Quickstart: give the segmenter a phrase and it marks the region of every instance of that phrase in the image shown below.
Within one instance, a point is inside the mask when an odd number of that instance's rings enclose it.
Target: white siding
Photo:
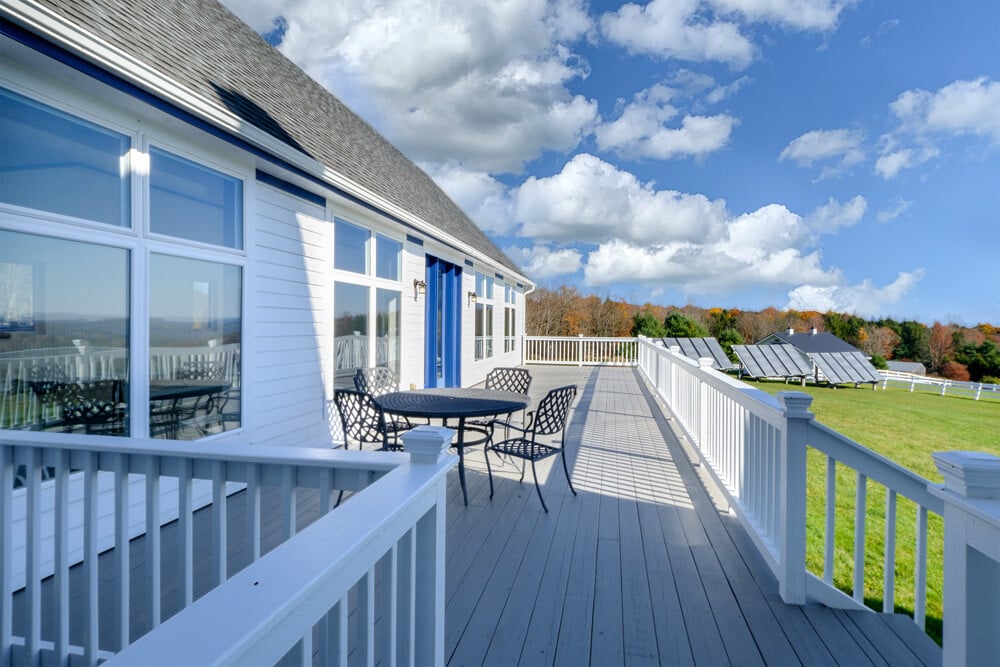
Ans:
[[[404,244],[402,266],[402,302],[403,306],[401,326],[403,337],[401,352],[400,387],[407,388],[412,384],[419,388],[424,388],[425,326],[426,295],[416,295],[413,285],[414,280],[426,280],[426,256],[423,246],[408,241]]]
[[[251,340],[249,358],[245,364],[245,417],[252,443],[285,446],[322,443],[329,440],[329,429],[324,415],[325,377],[331,367],[329,357],[332,340],[332,288],[329,269],[332,258],[332,234],[324,208],[257,182],[254,189],[255,197],[253,218],[252,275],[247,285],[249,293],[245,330]]]

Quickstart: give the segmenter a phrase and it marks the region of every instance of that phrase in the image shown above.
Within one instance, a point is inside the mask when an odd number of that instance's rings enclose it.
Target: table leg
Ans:
[[[465,417],[460,417],[458,423],[457,446],[459,458],[458,466],[460,481],[463,497],[464,505],[468,507],[468,500],[466,486],[464,459],[464,429]]]

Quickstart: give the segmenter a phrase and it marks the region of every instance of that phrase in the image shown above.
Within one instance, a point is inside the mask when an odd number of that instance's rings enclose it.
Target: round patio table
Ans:
[[[459,474],[464,503],[468,506],[464,460],[464,434],[466,418],[507,415],[524,409],[530,404],[530,398],[524,394],[473,388],[433,388],[429,389],[392,392],[374,398],[385,413],[401,416],[447,420],[458,419],[457,441],[453,443],[459,454]]]

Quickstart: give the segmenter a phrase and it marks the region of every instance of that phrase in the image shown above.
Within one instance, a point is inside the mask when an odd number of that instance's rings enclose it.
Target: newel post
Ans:
[[[707,383],[703,380],[701,374],[698,377],[699,395],[698,416],[698,445],[702,452],[710,452],[710,444],[708,441],[708,423],[710,416],[709,403],[709,393],[710,389]],[[713,366],[713,359],[705,357],[698,358],[698,365],[700,369],[707,372]]]
[[[433,509],[417,521],[414,533],[415,553],[413,615],[414,628],[412,652],[413,664],[422,665],[443,665],[445,661],[445,542],[446,480],[442,478],[437,491],[437,501]],[[421,425],[400,436],[413,465],[434,465],[446,454],[455,434],[454,430],[437,426]]]
[[[815,415],[809,411],[813,397],[803,392],[779,392],[776,397],[781,402],[786,423],[780,446],[777,484],[778,526],[777,545],[779,553],[779,591],[783,602],[791,604],[806,604],[806,575],[805,562],[806,540],[806,447],[809,426]]]
[[[948,665],[1000,665],[1000,510],[1000,458],[981,452],[949,451],[932,454],[936,465],[944,478],[944,485],[929,485],[929,491],[944,501],[944,611],[943,664]]]

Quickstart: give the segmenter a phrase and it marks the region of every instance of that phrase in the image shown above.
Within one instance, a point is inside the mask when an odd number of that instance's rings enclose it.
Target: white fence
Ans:
[[[81,662],[93,666],[121,651],[122,664],[276,663],[287,655],[297,664],[346,664],[348,647],[366,663],[442,663],[445,475],[457,459],[444,454],[431,463],[411,462],[411,455],[377,452],[348,452],[325,449],[248,447],[215,443],[212,448],[179,442],[164,448],[151,441],[90,435],[82,445],[77,435],[23,433],[0,443],[0,665]],[[131,592],[130,539],[144,535],[142,591]],[[318,519],[306,528],[296,525],[298,496],[316,492]],[[207,490],[211,527],[199,537],[194,530],[198,489]],[[234,490],[241,494],[246,518],[239,527],[228,525],[228,507]],[[176,571],[164,572],[163,545],[168,523],[176,546]],[[211,591],[195,601],[195,574],[204,570],[207,558]],[[245,548],[242,565],[228,564],[227,548],[236,535]],[[98,555],[110,546],[114,572],[98,575]],[[181,610],[169,621],[161,579],[173,585],[169,604]],[[359,491],[337,509],[332,509],[343,489]],[[262,515],[276,508],[280,526],[262,522]],[[262,546],[270,540],[282,543],[262,556]],[[111,586],[112,609],[99,604]],[[14,490],[14,474],[19,469],[25,485]],[[53,479],[42,479],[45,468],[54,469]],[[23,582],[15,582],[14,571],[24,571]],[[76,606],[71,637],[71,598]],[[347,614],[357,612],[357,619],[348,626]],[[143,599],[142,609],[134,609],[133,599]],[[377,618],[381,643],[375,643]],[[83,543],[76,555],[74,541]]]
[[[782,392],[778,400],[712,369],[710,358],[695,362],[641,338],[639,350],[639,368],[671,410],[683,432],[717,482],[726,490],[732,506],[778,579],[781,596],[786,602],[800,604],[815,600],[834,607],[862,609],[866,567],[873,565],[866,555],[866,498],[872,484],[883,486],[886,494],[882,571],[883,611],[894,610],[898,500],[905,497],[915,503],[914,621],[924,628],[928,567],[943,568],[942,562],[928,563],[927,542],[928,514],[943,515],[945,505],[933,484],[821,424],[807,410],[813,398],[801,392]],[[836,519],[836,481],[838,465],[855,472],[855,513],[853,529],[853,594],[850,598],[832,586]],[[806,571],[807,448],[818,450],[825,460],[825,515],[823,525],[810,527],[825,535],[822,578]],[[988,535],[1000,535],[1000,503],[994,501],[992,508],[977,505],[976,514]],[[988,595],[971,616],[998,620],[1000,603]],[[995,633],[978,639],[988,647],[996,643]],[[978,585],[971,581],[961,585],[971,590]],[[1000,571],[1000,565],[994,561],[990,571]],[[973,650],[967,655],[983,655]]]
[[[527,336],[523,338],[522,353],[522,364],[540,364],[590,366],[600,365],[617,366],[635,366],[638,360],[638,338],[586,338],[582,336],[574,337],[545,337]]]
[[[1000,400],[1000,385],[983,383],[963,382],[948,380],[889,370],[880,370],[882,388],[886,390],[889,386],[905,389],[912,393],[917,392],[925,392],[938,394],[943,396],[948,395],[961,396],[978,400]]]

